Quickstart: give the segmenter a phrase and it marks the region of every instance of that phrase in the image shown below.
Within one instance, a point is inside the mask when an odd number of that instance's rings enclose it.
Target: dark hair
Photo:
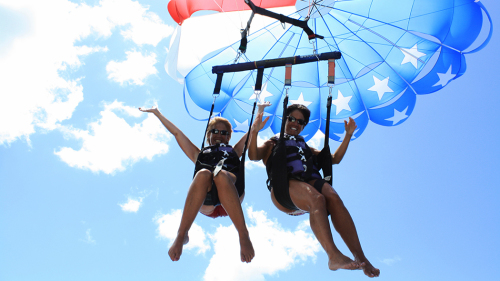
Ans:
[[[293,111],[298,110],[301,112],[305,119],[305,121],[306,125],[309,121],[310,115],[310,110],[305,106],[301,104],[293,104],[289,106],[288,106],[286,111],[286,115],[284,116],[289,116]]]

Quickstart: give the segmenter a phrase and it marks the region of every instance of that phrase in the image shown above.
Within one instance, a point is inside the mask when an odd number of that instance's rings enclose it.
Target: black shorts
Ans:
[[[204,202],[203,205],[210,205],[217,206],[221,204],[219,198],[216,184],[212,181],[212,187],[210,191],[208,191]],[[237,180],[235,184],[236,190],[237,188],[238,196],[240,197],[242,196],[244,192],[244,188],[241,188]]]
[[[308,182],[312,180],[316,180],[314,184],[312,185],[314,189],[316,189],[321,195],[322,188],[325,183],[327,183],[327,181],[321,178],[317,179],[311,178],[307,180],[302,178],[291,176],[290,175],[289,180],[294,179],[299,181],[308,183]],[[275,192],[275,197],[278,202],[279,203],[283,206],[293,206],[296,208],[293,210],[298,210],[300,209],[296,207],[288,193],[288,196],[276,196],[276,189]],[[279,200],[277,199],[280,198]]]

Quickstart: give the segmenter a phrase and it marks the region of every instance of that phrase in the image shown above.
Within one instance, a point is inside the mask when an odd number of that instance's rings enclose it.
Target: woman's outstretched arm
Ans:
[[[337,149],[332,155],[332,164],[339,164],[343,158],[345,154],[353,134],[357,126],[354,120],[350,117],[349,118],[349,122],[348,122],[344,120],[345,126],[345,131],[346,133],[344,138],[341,144]]]
[[[197,159],[200,149],[192,143],[182,131],[178,128],[162,114],[157,108],[153,108],[147,109],[139,108],[140,111],[149,113],[153,113],[162,123],[171,134],[175,137],[178,144],[183,151],[189,159],[195,163]]]
[[[235,144],[233,148],[236,153],[237,153],[238,157],[242,157],[240,156],[242,155],[245,143],[248,133],[247,131],[247,133],[243,135],[241,139]]]
[[[254,123],[250,129],[250,138],[248,148],[248,154],[250,160],[265,160],[267,161],[266,157],[269,153],[269,149],[273,147],[271,142],[267,142],[263,145],[259,147],[257,145],[257,136],[259,131],[264,127],[268,120],[269,116],[262,120],[265,108],[271,105],[271,102],[258,103],[258,112],[256,117]]]

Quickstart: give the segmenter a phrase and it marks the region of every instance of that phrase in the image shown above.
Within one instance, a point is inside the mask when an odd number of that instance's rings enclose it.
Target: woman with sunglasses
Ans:
[[[321,152],[314,148],[310,148],[299,134],[303,131],[309,120],[310,112],[305,105],[293,104],[287,108],[285,115],[287,119],[285,126],[285,141],[287,156],[286,163],[271,163],[275,165],[287,165],[288,175],[289,196],[275,196],[275,191],[270,187],[272,201],[279,210],[291,215],[297,215],[309,213],[310,225],[314,234],[326,252],[329,258],[329,266],[330,270],[345,269],[363,269],[365,274],[370,277],[375,277],[379,276],[380,271],[371,264],[365,256],[361,247],[354,223],[349,213],[339,196],[327,181],[323,180],[319,172],[315,157]],[[259,131],[264,127],[269,117],[262,121],[263,113],[259,113],[251,129],[250,143],[248,152],[249,160],[262,160],[270,173],[270,157],[278,140],[276,136],[264,142],[261,146],[257,146],[256,140]],[[353,119],[349,117],[349,122],[345,121],[346,136],[336,151],[331,155],[333,164],[339,164],[345,154],[352,135],[357,127]],[[342,238],[354,256],[354,260],[341,253],[334,243],[328,218],[329,214],[335,228]],[[295,210],[283,206],[293,206]],[[279,178],[282,175],[274,175]]]
[[[244,196],[244,190],[235,186],[237,178],[236,174],[239,166],[239,158],[243,151],[246,135],[240,139],[234,148],[228,145],[231,136],[232,128],[230,123],[226,118],[216,117],[211,120],[206,131],[206,140],[209,145],[202,150],[193,144],[181,130],[160,113],[157,108],[146,109],[138,108],[143,112],[153,113],[176,139],[177,143],[191,161],[196,164],[195,175],[188,191],[177,236],[170,248],[168,253],[172,261],[178,261],[182,253],[183,246],[189,242],[188,232],[198,212],[213,218],[220,216],[229,216],[238,232],[239,236],[241,261],[249,263],[255,255],[246,224],[241,206]]]

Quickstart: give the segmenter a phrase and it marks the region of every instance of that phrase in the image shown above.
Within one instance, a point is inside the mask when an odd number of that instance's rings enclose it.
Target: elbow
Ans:
[[[249,149],[248,157],[250,160],[255,161],[262,159],[257,156],[259,156],[257,152],[253,151],[250,151]]]
[[[340,163],[342,159],[337,159],[339,158],[332,157],[332,163],[333,165],[338,164]]]

